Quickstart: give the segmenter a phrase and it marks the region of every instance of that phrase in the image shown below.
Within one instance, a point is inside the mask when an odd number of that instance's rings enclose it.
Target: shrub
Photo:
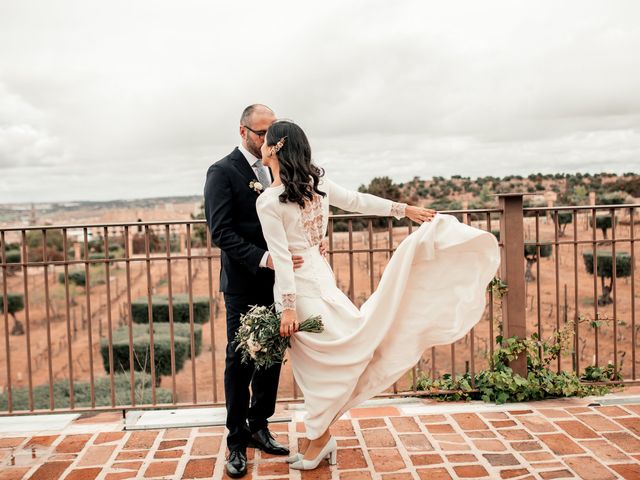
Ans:
[[[566,226],[571,223],[573,222],[573,216],[572,212],[559,212],[557,216],[559,228],[559,233],[560,237],[565,235]]]
[[[76,270],[74,271],[70,271],[68,274],[69,283],[84,287],[86,284],[86,272],[82,270]],[[64,284],[65,282],[65,276],[64,272],[60,272],[58,276],[59,283]]]
[[[21,252],[18,250],[9,250],[5,252],[5,255],[6,263],[20,263],[21,261]]]
[[[177,323],[189,323],[189,310],[188,295],[184,294],[180,294],[172,296],[173,306],[173,321]],[[152,316],[154,324],[157,322],[169,322],[169,307],[168,296],[164,295],[157,295],[152,297]],[[209,318],[209,301],[208,297],[193,297],[193,321],[197,324],[202,324],[208,322]],[[144,324],[148,323],[148,304],[147,297],[143,296],[138,298],[132,302],[131,307],[133,320],[135,323]]]
[[[171,349],[170,326],[167,322],[154,324],[154,358],[156,381],[158,386],[162,375],[171,375]],[[133,368],[137,371],[151,372],[149,325],[133,325]],[[128,327],[124,326],[114,331],[112,336],[113,342],[114,373],[129,371],[131,367],[129,353],[129,334]],[[175,367],[177,372],[183,368],[185,362],[190,356],[191,349],[190,326],[185,324],[175,324],[173,344],[175,356]],[[194,325],[195,355],[200,355],[202,340],[202,330],[200,325]],[[101,343],[101,353],[105,370],[109,373],[109,348],[107,340],[103,339]]]
[[[21,254],[19,250],[9,250],[5,252],[5,260],[7,264],[19,264],[21,261]],[[13,274],[21,269],[21,265],[10,265],[6,268],[9,275]]]
[[[613,256],[611,251],[597,251],[597,274],[601,279],[602,296],[598,299],[598,305],[607,305],[613,303],[611,296],[613,269]],[[623,252],[616,252],[615,271],[617,278],[627,277],[631,275],[632,265],[629,253]],[[592,251],[585,251],[583,257],[587,272],[592,275],[594,274],[594,256]],[[611,279],[607,285],[605,281],[605,278]]]
[[[535,277],[532,272],[532,265],[537,262],[539,258],[545,258],[551,256],[552,252],[552,245],[548,243],[542,243],[538,246],[534,243],[525,243],[524,248],[524,254],[526,261],[525,281],[531,281],[535,279]]]
[[[150,376],[139,371],[134,377],[134,393],[137,404],[152,404]],[[130,377],[128,373],[114,374],[115,394],[115,405],[127,405],[131,404],[130,385]],[[96,378],[94,384],[94,396],[96,406],[111,406],[111,386],[109,377]],[[70,408],[70,387],[69,380],[59,380],[53,383],[54,404],[56,408]],[[91,407],[91,391],[89,382],[80,381],[74,383],[74,403],[76,407]],[[34,409],[50,409],[50,399],[49,384],[34,386],[33,393]],[[29,393],[27,387],[12,388],[12,408],[17,411],[29,409]],[[172,403],[172,395],[169,389],[156,388],[156,403]],[[4,393],[0,395],[0,411],[8,411],[8,394]]]
[[[624,192],[611,192],[607,193],[601,194],[597,196],[597,203],[601,205],[621,205],[626,203],[628,195]]]
[[[21,294],[7,294],[7,313],[13,317],[14,321],[14,326],[11,331],[11,335],[20,335],[24,334],[24,328],[21,322],[17,318],[15,314],[23,310],[25,306],[24,301],[24,296]],[[0,293],[0,313],[4,313],[4,295]]]
[[[418,390],[442,391],[447,391],[438,395],[444,400],[454,400],[478,398],[486,402],[494,402],[500,404],[508,402],[520,402],[550,398],[593,395],[601,395],[610,391],[610,386],[598,386],[581,383],[580,379],[575,373],[566,371],[556,373],[552,367],[562,351],[568,351],[568,343],[571,339],[572,321],[565,328],[555,334],[552,340],[543,341],[534,333],[530,338],[520,339],[513,337],[505,339],[499,334],[496,338],[497,347],[492,358],[492,368],[482,371],[475,375],[475,390],[472,386],[471,374],[458,375],[454,378],[449,374],[435,380],[428,378],[423,374],[417,381]],[[509,366],[509,362],[521,355],[527,356],[527,377],[516,375]]]
[[[105,259],[107,258],[105,254],[106,253],[100,252],[89,253],[89,260],[100,260]],[[108,259],[115,259],[116,257],[115,253],[111,251],[108,255]]]
[[[596,228],[602,230],[604,239],[607,239],[607,230],[612,227],[613,220],[611,215],[597,215],[595,218]],[[593,217],[590,217],[589,221],[592,228],[593,228]]]

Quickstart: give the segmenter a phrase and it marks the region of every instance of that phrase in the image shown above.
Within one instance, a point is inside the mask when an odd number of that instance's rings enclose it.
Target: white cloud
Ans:
[[[278,115],[297,120],[307,132],[318,160],[353,188],[379,174],[392,174],[399,181],[418,175],[502,175],[535,171],[637,170],[639,153],[640,63],[635,59],[640,48],[640,4],[634,0],[607,2],[584,0],[525,2],[498,0],[448,2],[410,1],[395,3],[372,1],[306,3],[289,1],[218,3],[205,1],[163,2],[114,0],[109,2],[59,0],[55,1],[0,2],[0,166],[3,170],[0,201],[133,197],[200,193],[206,167],[236,146],[238,117],[244,105],[258,101],[272,106]]]

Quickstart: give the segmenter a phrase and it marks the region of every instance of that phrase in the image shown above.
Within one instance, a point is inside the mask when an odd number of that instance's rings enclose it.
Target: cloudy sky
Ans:
[[[345,186],[354,188],[378,175],[390,175],[395,181],[458,174],[470,176],[589,171],[640,172],[640,4],[637,0],[595,1],[359,1],[251,1],[232,2],[194,1],[0,0],[0,203],[108,199],[201,194],[207,167],[237,145],[239,114],[248,103],[268,103],[279,116],[296,120],[309,135],[316,161]]]

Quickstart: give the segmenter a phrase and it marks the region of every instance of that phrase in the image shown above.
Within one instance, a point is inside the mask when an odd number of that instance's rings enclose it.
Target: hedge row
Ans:
[[[189,306],[188,295],[184,294],[181,294],[172,296],[173,302],[172,307],[173,315],[173,321],[176,323],[189,323]],[[152,316],[154,324],[157,322],[169,322],[169,303],[167,295],[157,295],[152,297]],[[209,321],[209,301],[208,297],[193,297],[193,321],[197,324],[203,324]],[[131,306],[133,322],[141,324],[149,324],[147,295],[138,298],[132,302]]]
[[[611,251],[597,251],[597,270],[598,276],[602,277],[611,278],[613,275],[613,256]],[[616,277],[626,277],[630,276],[632,267],[630,254],[626,252],[616,252]],[[594,274],[594,256],[592,251],[582,253],[586,269],[589,274]]]
[[[86,286],[86,272],[83,270],[76,270],[74,271],[69,271],[68,274],[69,283],[74,284],[80,286]],[[64,284],[65,282],[65,273],[61,272],[58,276],[59,283]]]
[[[162,375],[171,375],[171,344],[169,323],[156,323],[153,328],[154,340],[154,353],[155,373],[157,380]],[[133,325],[133,368],[137,371],[151,372],[149,325]],[[129,343],[129,334],[128,327],[124,326],[114,331],[113,336],[113,342],[114,374],[130,370]],[[190,336],[190,324],[175,324],[173,344],[175,355],[175,364],[176,372],[182,369],[186,360],[190,358],[191,347]],[[106,373],[110,371],[109,364],[109,349],[107,339],[102,339],[101,344],[101,353]],[[202,341],[202,329],[200,325],[194,325],[195,355],[200,355]]]
[[[148,404],[152,403],[150,375],[137,372],[134,377],[136,404]],[[129,373],[114,374],[116,405],[127,405],[131,403],[130,386],[130,377]],[[94,398],[97,406],[106,406],[111,405],[111,387],[109,377],[96,378],[94,385]],[[53,383],[53,395],[56,408],[70,408],[70,386],[68,380],[59,380]],[[74,402],[77,407],[89,407],[91,403],[90,384],[84,381],[74,383]],[[33,393],[34,409],[50,409],[50,399],[49,384],[34,386]],[[29,410],[29,396],[27,387],[12,388],[12,410]],[[156,403],[172,403],[171,390],[156,388]],[[8,393],[6,392],[0,395],[0,411],[8,411]]]
[[[24,308],[24,295],[20,294],[14,294],[8,293],[7,295],[8,313],[13,314],[20,311]],[[4,313],[4,295],[0,293],[0,313]]]

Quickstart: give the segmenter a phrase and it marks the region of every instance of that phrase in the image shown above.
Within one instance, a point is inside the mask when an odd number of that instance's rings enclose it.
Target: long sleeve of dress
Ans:
[[[275,273],[275,280],[282,297],[281,302],[283,309],[291,309],[295,310],[296,289],[293,264],[283,221],[278,208],[279,203],[271,201],[261,201],[267,198],[260,197],[256,204],[257,211],[269,252],[273,261]]]
[[[394,216],[399,219],[405,216],[406,204],[391,201],[374,195],[348,190],[331,181],[325,177],[325,188],[329,196],[329,203],[332,205],[349,212],[355,212],[369,215],[386,216]]]

